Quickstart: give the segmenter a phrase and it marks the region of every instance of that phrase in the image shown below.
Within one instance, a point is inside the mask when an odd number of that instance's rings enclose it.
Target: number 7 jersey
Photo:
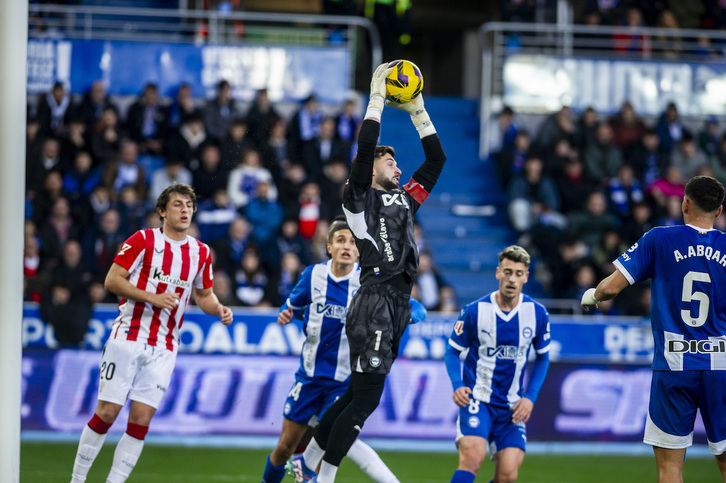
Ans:
[[[626,252],[614,261],[615,266],[631,284],[651,278],[651,322],[655,346],[652,368],[656,370],[676,371],[693,370],[726,370],[726,235],[716,229],[706,230],[689,225],[653,228]]]

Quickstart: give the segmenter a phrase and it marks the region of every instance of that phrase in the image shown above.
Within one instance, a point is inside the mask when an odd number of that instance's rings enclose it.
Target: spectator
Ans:
[[[169,126],[169,113],[167,108],[160,103],[158,90],[156,85],[152,83],[147,83],[138,99],[130,106],[127,115],[127,124],[129,135],[138,145],[141,153],[147,153],[153,155],[162,155],[164,151],[164,142],[168,134]]]
[[[624,21],[620,22],[623,26],[617,29],[613,35],[613,50],[617,53],[632,56],[649,57],[651,52],[651,44],[650,37],[642,32],[642,28],[646,26],[643,19],[643,15],[640,9],[634,6],[627,9]]]
[[[238,209],[242,209],[249,201],[250,197],[254,194],[257,184],[262,181],[266,181],[271,185],[268,194],[268,199],[273,200],[277,200],[277,190],[274,184],[271,173],[262,166],[261,158],[259,152],[253,149],[251,149],[242,154],[239,164],[230,172],[228,182],[227,190],[231,200]]]
[[[612,129],[609,124],[602,122],[597,125],[595,144],[590,145],[584,150],[583,157],[586,174],[592,183],[606,185],[612,177],[616,175],[617,170],[623,162],[622,151],[612,144]]]
[[[675,195],[667,197],[664,212],[657,222],[657,226],[675,226],[683,224],[683,217],[681,207],[683,201],[682,197],[681,197]]]
[[[66,171],[67,166],[60,157],[60,146],[59,141],[55,138],[50,137],[44,139],[39,158],[29,160],[26,166],[26,192],[31,199],[42,190],[46,176],[51,171],[59,171],[62,173]]]
[[[88,198],[83,201],[80,209],[79,224],[83,229],[84,236],[89,228],[93,228],[95,224],[103,213],[112,207],[113,205],[109,189],[102,184],[98,184],[91,193]]]
[[[560,205],[560,200],[554,180],[543,174],[543,164],[541,158],[532,154],[526,161],[523,174],[514,177],[507,189],[508,210],[510,221],[515,229],[521,233],[526,232],[532,228],[536,221],[539,214],[545,211],[545,207],[558,212]]]
[[[224,270],[216,269],[214,271],[214,284],[213,291],[219,300],[221,304],[232,307],[240,305],[240,302],[235,293],[232,281],[227,273]]]
[[[292,115],[287,131],[289,147],[294,156],[295,160],[301,160],[305,149],[305,145],[313,142],[320,132],[320,127],[323,117],[322,113],[319,107],[317,99],[314,95],[310,95],[304,101],[302,106]]]
[[[241,264],[242,256],[250,241],[250,236],[251,228],[246,219],[239,216],[230,223],[227,235],[212,243],[212,247],[217,256],[216,263],[217,267],[227,271],[231,276],[237,268]]]
[[[268,307],[272,306],[272,298],[269,285],[269,279],[262,268],[260,261],[259,253],[254,245],[248,245],[242,255],[242,260],[235,273],[236,295],[240,301],[242,306],[253,307]]]
[[[441,303],[440,294],[441,288],[447,285],[443,278],[435,267],[430,253],[426,252],[419,253],[419,267],[415,282],[418,287],[418,299],[424,306],[427,310],[438,311]]]
[[[214,192],[212,197],[199,203],[198,211],[195,217],[199,228],[199,239],[203,242],[212,245],[218,240],[224,237],[229,231],[229,227],[238,215],[236,208],[229,199],[226,189],[220,188]]]
[[[42,156],[40,156],[45,139],[40,132],[40,124],[36,116],[34,116],[28,113],[26,121],[26,151],[25,155],[26,169],[26,175],[28,172],[27,170],[31,163],[35,163]]]
[[[660,33],[656,34],[653,44],[653,50],[656,55],[665,60],[676,60],[682,51],[682,41],[678,31],[680,27],[677,19],[671,10],[663,10],[658,17],[656,28],[660,29]],[[701,3],[699,2],[687,2],[690,3]]]
[[[133,187],[127,184],[122,190],[118,197],[118,201],[115,206],[119,213],[121,221],[121,225],[126,233],[132,233],[144,227],[145,221],[147,214],[150,210],[150,206],[138,197],[137,190]]]
[[[309,242],[300,235],[298,229],[298,223],[296,218],[285,218],[282,223],[279,234],[276,240],[276,244],[282,257],[288,253],[292,253],[296,255],[302,264],[306,266],[310,264],[309,251],[310,253]]]
[[[611,210],[619,217],[621,222],[623,222],[632,216],[632,209],[635,203],[644,201],[645,196],[644,188],[639,180],[635,176],[632,167],[624,163],[618,168],[617,175],[611,179],[608,187]],[[612,273],[609,269],[606,273]]]
[[[138,155],[139,155],[137,143],[130,139],[124,139],[121,143],[118,158],[112,162],[106,165],[102,177],[102,184],[108,188],[113,193],[120,193],[124,186],[130,185],[135,188],[139,199],[146,199],[147,182],[146,181],[146,172],[143,166],[139,162]]]
[[[284,208],[286,217],[297,217],[299,213],[299,198],[303,187],[306,182],[306,177],[304,169],[301,164],[293,163],[283,170],[283,177],[278,181],[279,193],[279,199]]]
[[[76,155],[72,166],[63,177],[63,189],[70,199],[73,211],[78,215],[80,215],[84,202],[101,182],[101,168],[94,168],[91,156],[87,151],[79,151]]]
[[[671,0],[668,0],[668,9],[672,14],[673,18],[678,20],[678,27],[686,29],[698,29],[702,27],[702,20],[706,12],[706,8],[703,1],[693,2],[687,2]]]
[[[309,180],[319,181],[322,175],[323,167],[333,159],[347,159],[348,154],[341,140],[336,137],[335,128],[335,120],[330,117],[326,117],[321,122],[318,135],[308,142],[304,143],[301,160]]]
[[[656,130],[652,128],[648,128],[644,132],[641,140],[629,148],[625,154],[625,159],[633,168],[635,175],[638,179],[642,180],[646,187],[662,176],[669,162],[668,156],[664,154],[660,147],[660,139]]]
[[[249,126],[249,130],[248,134],[249,138],[257,149],[262,149],[265,145],[270,136],[273,124],[283,119],[273,105],[269,98],[267,89],[258,89],[254,100],[247,113],[247,118]]]
[[[75,113],[83,120],[87,132],[92,132],[101,119],[103,112],[106,108],[112,108],[118,114],[116,107],[111,102],[107,95],[106,88],[104,81],[99,79],[93,82],[90,88],[84,95],[79,105],[74,108]]]
[[[174,101],[169,107],[169,122],[170,128],[177,128],[185,122],[190,116],[194,115],[201,114],[200,110],[196,107],[194,99],[192,96],[192,89],[190,84],[186,83],[183,83],[179,85]]]
[[[78,240],[80,237],[80,231],[71,216],[70,202],[64,197],[59,197],[53,201],[49,217],[43,223],[39,225],[38,235],[40,240],[40,254],[43,262],[47,261],[51,269],[55,267],[57,261],[61,259],[64,246],[68,240]]]
[[[667,105],[666,109],[659,119],[656,128],[660,141],[660,145],[665,154],[669,156],[677,143],[681,140],[684,128],[676,106],[672,101]]]
[[[558,192],[561,200],[561,212],[565,215],[574,211],[581,210],[584,206],[584,202],[589,194],[595,189],[596,185],[588,180],[584,173],[584,166],[581,160],[577,157],[570,157],[564,165],[564,170],[561,176],[555,178]]]
[[[273,305],[277,306],[285,302],[291,294],[292,290],[299,279],[305,267],[301,263],[297,255],[291,251],[282,255],[279,267],[279,271],[275,283],[276,289],[274,295]]]
[[[207,144],[202,147],[200,154],[200,167],[192,172],[192,181],[193,187],[199,201],[207,200],[211,198],[216,191],[223,189],[226,191],[228,183],[229,171],[223,168],[221,164],[219,147],[214,144]]]
[[[176,182],[188,185],[192,185],[192,174],[185,166],[183,161],[178,158],[168,158],[164,166],[155,170],[151,174],[151,183],[149,188],[148,201],[152,203],[157,200],[160,194],[170,185]]]
[[[440,287],[440,292],[439,296],[440,302],[438,311],[445,314],[457,314],[460,308],[457,301],[457,297],[453,287],[447,285]]]
[[[511,152],[514,148],[515,140],[519,129],[514,119],[514,111],[508,106],[506,106],[499,112],[497,125],[499,130],[500,144],[497,148],[497,150],[505,152]]]
[[[570,234],[565,234],[559,242],[557,248],[557,255],[548,260],[552,277],[552,286],[554,298],[566,298],[569,291],[577,269],[587,257],[588,253],[588,247],[583,241]]]
[[[362,118],[356,111],[356,103],[354,99],[347,99],[344,103],[341,111],[336,118],[335,122],[336,126],[336,136],[342,143],[342,148],[345,153],[344,159],[347,163],[351,163],[351,154],[353,151],[353,147],[356,141],[358,131],[362,122]]]
[[[283,220],[283,207],[275,200],[271,200],[269,195],[270,183],[266,181],[261,181],[257,183],[255,195],[244,207],[244,214],[252,226],[251,238],[258,248],[260,259],[264,268],[270,270],[279,263],[279,254],[275,241]]]
[[[596,266],[598,271],[598,277],[604,273],[611,273],[610,271],[615,268],[612,261],[627,251],[631,244],[627,243],[622,237],[620,229],[609,229],[603,233],[602,237],[592,249],[592,259]],[[572,298],[581,299],[582,293],[577,297]],[[595,282],[594,281],[588,286],[592,286]]]
[[[327,235],[329,231],[329,222],[324,219],[320,219],[316,225],[315,230],[309,244],[309,254],[311,263],[322,263],[328,259],[327,247],[326,246]]]
[[[324,166],[323,173],[319,183],[321,191],[321,203],[327,207],[326,213],[328,217],[328,221],[332,221],[337,215],[343,215],[342,206],[342,192],[349,176],[348,163],[340,159],[333,158],[329,163]]]
[[[574,147],[582,152],[597,142],[597,136],[596,132],[599,124],[598,115],[594,108],[591,107],[587,107],[577,121],[575,128],[574,141]]]
[[[494,158],[502,186],[507,186],[513,176],[520,174],[524,168],[525,161],[530,151],[531,140],[529,131],[525,129],[520,129],[516,134],[511,151],[506,151],[502,150],[494,154]]]
[[[63,179],[60,171],[51,171],[47,173],[43,186],[43,190],[35,196],[32,202],[33,219],[40,227],[44,224],[48,217],[56,200],[60,198],[67,198],[67,194],[63,188]]]
[[[65,281],[71,291],[71,296],[80,296],[84,297],[87,295],[88,287],[92,280],[92,270],[83,259],[82,246],[78,240],[70,239],[66,243],[62,251],[62,258],[54,269],[52,275],[52,279]]]
[[[42,279],[41,275],[42,271],[40,252],[39,245],[39,239],[35,236],[28,236],[26,235],[24,239],[23,266],[24,295],[22,300],[27,301],[40,302],[42,289]]]
[[[90,135],[86,130],[85,126],[80,118],[71,115],[68,120],[65,127],[61,133],[60,142],[60,155],[66,165],[70,165],[79,151],[85,151],[90,153],[92,148]]]
[[[328,220],[329,218],[325,211],[326,207],[322,206],[320,188],[318,184],[314,182],[306,182],[302,187],[298,201],[298,226],[301,236],[307,240],[311,240],[316,232],[320,220]],[[328,258],[325,252],[322,257],[318,257],[314,263],[319,263]],[[324,237],[327,241],[327,230]]]
[[[551,150],[542,154],[544,163],[544,173],[549,176],[555,179],[561,177],[564,167],[568,160],[579,155],[579,151],[573,147],[570,138],[564,137],[555,141]]]
[[[227,170],[232,170],[238,163],[243,153],[255,147],[248,135],[248,124],[246,120],[242,118],[233,119],[230,125],[226,137],[221,144],[220,149],[222,166]]]
[[[655,226],[653,218],[653,210],[651,204],[647,201],[643,201],[635,204],[632,209],[632,217],[626,221],[621,229],[622,237],[626,244],[631,245],[641,238],[640,237]]]
[[[40,97],[37,110],[37,116],[40,123],[41,134],[45,136],[57,136],[61,134],[70,113],[69,108],[71,104],[70,96],[62,82],[55,82],[51,90],[44,95]]]
[[[638,118],[632,105],[629,101],[625,101],[617,114],[611,117],[608,121],[612,130],[612,143],[622,150],[626,150],[641,139],[645,131],[645,125],[642,120]]]
[[[719,148],[719,124],[716,116],[710,115],[706,121],[702,130],[698,134],[698,147],[700,151],[704,153],[707,157],[716,156]]]
[[[726,132],[719,139],[717,150],[716,154],[709,157],[709,163],[714,172],[714,176],[722,183],[726,182]]]
[[[607,199],[604,193],[598,190],[591,193],[587,199],[584,210],[573,212],[568,215],[569,221],[569,232],[577,238],[583,241],[587,247],[591,247],[595,245],[606,231],[610,229],[617,228],[619,225],[618,219],[611,213],[607,211]]]
[[[54,280],[46,294],[41,298],[40,311],[43,321],[53,327],[56,339],[61,347],[81,348],[87,330],[91,315],[91,306],[85,294],[73,294],[66,280]]]
[[[221,80],[217,86],[217,94],[214,99],[207,101],[203,113],[206,132],[214,139],[218,142],[222,141],[228,132],[231,121],[242,116],[237,108],[232,97],[232,88],[229,82],[225,80]]]
[[[118,297],[105,290],[104,277],[96,275],[89,285],[88,290],[89,301],[92,306],[98,304],[118,304]]]
[[[272,173],[275,182],[279,182],[283,175],[283,171],[288,168],[291,163],[295,158],[290,151],[287,136],[287,125],[283,119],[278,119],[272,124],[269,136],[259,149],[263,160],[263,165]]]
[[[671,156],[671,166],[675,166],[679,168],[685,180],[691,179],[697,172],[701,168],[708,165],[708,160],[705,154],[697,148],[695,140],[689,131],[684,130],[681,138]]]
[[[121,219],[119,210],[112,208],[101,214],[99,221],[94,230],[85,235],[82,246],[85,259],[96,275],[106,273],[111,266],[114,258],[120,249],[127,237],[127,233],[121,223]]]
[[[168,137],[166,141],[166,151],[168,159],[177,159],[182,161],[186,167],[192,170],[196,170],[199,166],[199,162],[200,152],[209,141],[202,117],[199,113],[193,113],[188,116],[181,126]]]
[[[91,136],[91,148],[96,164],[104,165],[114,161],[117,155],[121,146],[121,140],[125,137],[125,132],[119,122],[118,118],[118,114],[115,108],[111,106],[108,106],[103,109],[100,119],[94,126]]]
[[[573,143],[575,134],[575,126],[572,120],[572,114],[569,107],[563,106],[559,111],[548,116],[543,121],[535,138],[534,144],[534,149],[540,152],[547,152],[551,150],[555,142],[563,138],[567,138]]]

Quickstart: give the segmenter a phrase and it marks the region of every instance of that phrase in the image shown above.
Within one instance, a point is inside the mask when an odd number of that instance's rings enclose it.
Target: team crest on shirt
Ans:
[[[192,254],[190,257],[192,263],[194,264],[198,263],[199,256],[196,254]]]
[[[463,327],[464,323],[462,320],[458,320],[455,325],[454,330],[457,335],[461,335],[463,332]]]
[[[375,368],[379,367],[381,363],[381,359],[377,356],[374,356],[370,358],[369,362],[371,366]]]
[[[522,336],[527,339],[531,338],[533,335],[532,329],[529,327],[525,327],[522,332]]]

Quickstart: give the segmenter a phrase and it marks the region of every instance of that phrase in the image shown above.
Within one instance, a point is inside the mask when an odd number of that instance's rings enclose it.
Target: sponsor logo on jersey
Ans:
[[[371,366],[375,368],[379,367],[381,363],[381,359],[377,356],[374,356],[370,358],[369,362]]]
[[[315,305],[315,309],[318,314],[321,314],[326,317],[340,319],[344,319],[346,315],[346,308],[343,306],[331,304],[325,304],[317,303]]]
[[[394,204],[401,206],[403,206],[407,209],[409,209],[409,206],[404,196],[399,193],[394,193],[392,194],[383,194],[382,199],[384,206],[390,206]]]
[[[384,251],[386,255],[388,261],[390,262],[394,261],[394,259],[391,245],[388,240],[389,236],[387,231],[387,227],[386,223],[385,218],[381,217],[379,221],[380,221],[380,237],[384,244]]]
[[[167,388],[168,387],[164,386],[157,384],[156,387],[159,390],[163,393],[165,393],[165,392]]]
[[[182,280],[178,278],[167,275],[163,273],[162,268],[154,267],[152,271],[152,278],[160,282],[169,284],[177,286],[184,288],[191,288],[191,282],[189,281]]]
[[[491,357],[495,357],[499,359],[504,359],[515,360],[519,358],[524,356],[526,352],[526,348],[517,346],[504,345],[502,346],[498,346],[495,348],[487,348],[487,356]]]
[[[700,353],[704,354],[711,353],[726,353],[726,340],[722,339],[714,340],[681,340],[676,339],[666,341],[666,350],[670,353],[687,353],[696,354]]]
[[[468,419],[468,426],[472,428],[476,428],[479,426],[480,422],[479,418],[475,416],[470,416]]]

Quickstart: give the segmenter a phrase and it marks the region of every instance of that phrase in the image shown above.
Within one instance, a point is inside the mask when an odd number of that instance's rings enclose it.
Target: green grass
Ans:
[[[129,483],[182,482],[187,483],[260,482],[268,450],[199,448],[146,445],[138,464],[129,479]],[[580,456],[539,454],[530,454],[525,459],[519,475],[518,482],[553,483],[643,483],[656,481],[654,457],[595,455]],[[36,483],[69,481],[77,444],[43,443],[27,442],[21,444],[21,482]],[[430,453],[380,452],[381,456],[402,482],[431,483],[449,482],[457,463],[457,455],[453,453]],[[700,482],[721,481],[714,459],[708,458],[693,458],[686,461],[684,482]],[[104,481],[111,463],[114,445],[107,443],[99,455],[88,477],[88,483]],[[370,480],[348,460],[343,461],[336,481],[342,483],[365,482]],[[489,460],[483,464],[477,481],[489,482],[494,466]],[[293,479],[286,477],[282,483],[291,483]]]

